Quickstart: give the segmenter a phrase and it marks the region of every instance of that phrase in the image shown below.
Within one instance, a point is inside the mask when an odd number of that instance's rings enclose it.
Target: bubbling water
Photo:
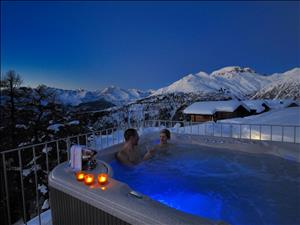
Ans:
[[[169,206],[188,213],[216,220],[223,220],[233,225],[278,224],[300,224],[300,163],[288,161],[278,157],[269,155],[244,153],[194,145],[177,145],[168,150],[168,154],[157,154],[153,159],[141,163],[135,167],[131,168],[124,167],[116,161],[110,162],[114,172],[114,178],[126,183],[133,189]]]

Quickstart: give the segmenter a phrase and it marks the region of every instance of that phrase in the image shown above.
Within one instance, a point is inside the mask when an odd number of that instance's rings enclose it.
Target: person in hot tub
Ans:
[[[158,145],[154,146],[155,147],[147,151],[143,158],[143,160],[147,160],[151,158],[156,154],[167,154],[169,148],[168,148],[170,144],[168,142],[171,138],[171,134],[169,130],[168,129],[164,129],[160,131],[160,141]]]
[[[125,142],[122,147],[118,153],[116,153],[116,158],[124,165],[129,166],[133,166],[137,164],[141,161],[141,156],[139,151],[137,147],[139,139],[139,137],[138,133],[135,129],[131,128],[129,128],[124,132],[124,136]]]

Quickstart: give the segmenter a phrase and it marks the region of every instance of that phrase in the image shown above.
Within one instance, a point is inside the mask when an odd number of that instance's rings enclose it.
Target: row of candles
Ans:
[[[95,183],[95,176],[92,174],[87,174],[81,171],[80,171],[76,173],[76,179],[79,181],[85,181],[83,182],[87,185],[91,185]],[[100,185],[105,185],[108,181],[108,175],[104,173],[100,173],[97,177],[97,180]]]

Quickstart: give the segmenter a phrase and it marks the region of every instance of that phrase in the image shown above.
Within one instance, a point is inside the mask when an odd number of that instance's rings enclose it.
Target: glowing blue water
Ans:
[[[222,220],[234,225],[259,225],[268,224],[272,225],[279,224],[300,224],[300,163],[284,160],[279,157],[226,151],[219,150],[185,145],[173,148],[168,155],[159,155],[149,161],[140,164],[133,168],[127,168],[114,161],[110,164],[114,171],[114,178],[126,183],[132,188],[144,194],[169,206],[191,214],[216,220]]]

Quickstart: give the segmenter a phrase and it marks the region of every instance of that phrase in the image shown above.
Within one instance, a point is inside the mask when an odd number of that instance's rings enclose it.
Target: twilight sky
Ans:
[[[156,89],[167,85],[190,73],[195,73],[200,71],[211,72],[225,66],[236,65],[250,67],[260,73],[270,74],[276,72],[282,72],[300,66],[300,2],[228,2],[224,1],[216,2],[169,2],[100,2],[95,1],[87,2],[82,1],[70,2],[39,2],[35,1],[29,2],[5,2],[1,1],[1,73],[5,73],[8,69],[13,69],[21,75],[26,85],[35,86],[42,83],[50,86],[68,89],[83,88],[89,90],[99,89],[112,84],[123,88]]]

